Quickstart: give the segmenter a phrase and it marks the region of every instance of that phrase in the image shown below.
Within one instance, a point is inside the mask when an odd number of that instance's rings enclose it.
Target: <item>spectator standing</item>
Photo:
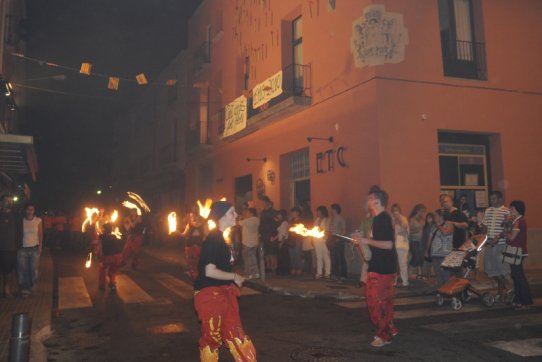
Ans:
[[[435,223],[435,218],[433,212],[428,212],[425,217],[425,222],[422,233],[422,244],[424,252],[424,258],[427,263],[424,263],[425,267],[425,273],[426,277],[430,277],[431,275],[432,264],[429,257],[430,251],[429,251],[431,239],[431,231]]]
[[[360,259],[361,266],[360,279],[360,287],[365,286],[367,281],[368,266],[372,255],[370,247],[366,245],[359,245]],[[364,203],[364,209],[366,213],[366,217],[362,221],[358,230],[360,237],[369,237],[371,234],[372,225],[373,221],[373,217],[369,211],[367,202]]]
[[[368,207],[374,218],[370,237],[359,238],[359,242],[371,248],[372,256],[369,264],[366,294],[367,305],[372,323],[376,328],[376,335],[371,343],[372,347],[381,347],[390,343],[392,338],[397,335],[398,331],[393,322],[393,287],[397,269],[397,261],[394,243],[394,232],[393,221],[385,209],[388,199],[388,194],[384,191],[373,187],[368,197]]]
[[[325,235],[321,238],[313,238],[313,242],[316,258],[316,272],[315,279],[320,279],[323,277],[330,280],[331,270],[331,266],[330,253],[328,248],[326,244],[327,242],[327,235]],[[330,223],[328,211],[325,206],[319,206],[316,211],[317,216],[315,220],[314,225],[324,232],[329,231]]]
[[[312,237],[304,237],[302,241],[303,274],[304,273],[308,275],[314,275],[314,265],[315,255],[313,242]],[[301,221],[307,228],[312,229],[314,221],[312,212],[308,206],[308,202],[301,203]]]
[[[25,297],[31,294],[33,289],[37,283],[40,257],[42,251],[43,239],[43,228],[42,219],[35,215],[35,205],[31,203],[27,203],[24,208],[25,212],[25,216],[23,219],[23,227],[22,246],[17,252],[17,277],[21,295]]]
[[[467,195],[463,193],[460,196],[458,208],[467,218],[468,219],[471,215],[470,205],[468,204],[468,200]]]
[[[244,211],[244,219],[239,220],[239,224],[242,229],[242,254],[244,265],[244,272],[246,276],[246,279],[251,279],[260,278],[257,256],[257,251],[259,240],[258,230],[260,223],[260,221],[257,216],[257,212],[255,208],[246,208]]]
[[[129,230],[126,243],[125,242],[123,253],[123,262],[127,262],[128,258],[132,257],[131,266],[133,270],[137,270],[139,267],[139,256],[141,251],[142,243],[143,239],[144,227],[142,223],[141,216],[137,214],[135,210],[131,209],[128,219],[129,225]]]
[[[286,210],[280,209],[277,214],[277,225],[278,223],[276,240],[278,249],[277,254],[277,275],[290,275],[290,261],[288,244],[288,227],[287,214]]]
[[[466,239],[468,224],[468,220],[467,216],[458,209],[453,206],[453,201],[450,195],[444,193],[441,197],[441,206],[444,212],[444,216],[447,221],[447,225],[453,227],[453,249],[459,249]]]
[[[409,286],[408,273],[409,238],[409,226],[407,218],[401,214],[401,208],[397,203],[391,206],[391,211],[395,235],[395,251],[396,251],[402,286],[405,287]]]
[[[260,221],[259,230],[260,240],[263,245],[266,268],[270,269],[272,272],[276,272],[277,264],[277,244],[274,238],[277,234],[276,211],[273,207],[273,203],[266,195],[263,199],[264,207],[260,215]]]
[[[337,237],[330,235],[328,238],[328,245],[330,246],[331,258],[331,267],[332,265],[331,276],[340,281],[344,281],[347,277],[347,268],[345,254],[346,241],[342,238]],[[335,203],[330,206],[331,213],[330,228],[329,232],[341,235],[346,235],[346,224],[345,220],[341,214],[342,209],[340,205]]]
[[[437,288],[445,284],[448,280],[450,276],[450,272],[441,268],[441,265],[445,257],[452,251],[453,243],[453,235],[452,226],[448,225],[444,217],[445,213],[440,209],[435,211],[435,222],[430,233],[428,249],[428,256],[432,261],[433,266],[436,276],[436,284]]]
[[[508,239],[507,244],[512,246],[521,248],[523,256],[521,263],[518,265],[510,265],[511,274],[514,284],[514,288],[515,294],[513,304],[516,308],[516,310],[524,310],[529,308],[533,303],[532,297],[529,285],[524,273],[523,266],[524,259],[528,256],[527,243],[527,224],[524,217],[526,209],[524,202],[520,200],[515,200],[510,203],[510,215],[513,219],[511,231],[507,235]]]
[[[110,287],[111,291],[116,291],[116,277],[123,261],[123,257],[122,253],[123,249],[123,244],[122,240],[111,234],[113,229],[112,224],[108,223],[103,225],[103,234],[100,235],[101,251],[99,270],[99,289],[104,291],[106,282],[106,273],[109,280],[108,286]]]
[[[416,204],[414,207],[409,216],[409,246],[411,255],[410,264],[416,270],[416,278],[420,280],[424,279],[423,274],[424,257],[425,249],[422,242],[425,219],[426,207],[422,204]]]
[[[13,210],[13,198],[9,195],[3,195],[1,198],[2,205],[0,211],[0,271],[2,275],[2,296],[7,297],[12,295],[9,287],[11,276],[15,270],[17,262],[17,250],[21,248],[23,233],[22,220],[16,211]]]
[[[231,262],[231,250],[224,240],[223,233],[227,228],[235,225],[237,215],[233,206],[225,201],[219,201],[212,204],[209,218],[217,224],[217,228],[210,231],[203,243],[200,257],[198,277],[194,284],[194,302],[196,311],[201,324],[201,336],[199,340],[200,361],[218,361],[218,350],[222,343],[226,344],[235,360],[248,362],[257,360],[255,348],[249,336],[245,334],[240,318],[238,300],[240,289],[245,279],[241,276],[233,272]]]
[[[490,206],[485,211],[483,224],[487,230],[488,241],[490,246],[485,248],[484,259],[484,270],[489,277],[494,279],[498,287],[497,296],[502,297],[506,292],[506,283],[510,275],[510,266],[502,261],[502,254],[506,245],[506,236],[505,225],[510,215],[510,211],[504,204],[503,194],[499,191],[492,191],[489,196]]]

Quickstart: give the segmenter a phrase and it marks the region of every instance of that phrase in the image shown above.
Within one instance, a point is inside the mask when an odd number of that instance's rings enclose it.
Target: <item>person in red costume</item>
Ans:
[[[237,215],[233,206],[227,202],[219,201],[212,204],[209,218],[215,222],[218,227],[209,232],[203,243],[198,266],[199,274],[194,284],[195,293],[194,300],[196,312],[201,323],[201,336],[199,340],[200,361],[218,361],[218,351],[223,342],[227,346],[235,361],[256,361],[256,350],[249,336],[244,333],[239,314],[239,307],[237,299],[240,294],[240,290],[245,278],[233,272],[231,262],[231,251],[223,236],[224,231],[235,224]]]

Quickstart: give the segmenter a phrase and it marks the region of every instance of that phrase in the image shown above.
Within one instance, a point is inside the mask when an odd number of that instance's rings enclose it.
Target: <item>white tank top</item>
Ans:
[[[42,220],[38,217],[34,217],[32,220],[28,220],[25,218],[23,218],[23,247],[31,247],[38,246],[39,244],[38,227]]]

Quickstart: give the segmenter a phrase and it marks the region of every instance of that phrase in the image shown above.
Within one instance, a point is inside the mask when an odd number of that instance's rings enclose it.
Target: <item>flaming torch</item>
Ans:
[[[306,228],[303,224],[297,224],[292,227],[288,230],[306,237],[323,238],[326,234],[334,236],[354,242],[356,241],[355,239],[344,235],[333,233],[327,232],[320,229],[316,226],[311,229]]]
[[[133,203],[129,201],[125,201],[121,204],[125,207],[131,209],[135,209],[137,213],[138,216],[141,216],[142,214],[141,210],[138,206]]]
[[[86,261],[85,264],[85,268],[87,268],[87,269],[91,267],[92,256],[92,252],[89,252],[87,255]]]
[[[96,208],[91,208],[85,207],[86,218],[82,224],[82,232],[86,232],[88,226],[93,224],[93,220],[92,219],[94,214],[99,215],[99,210]]]
[[[110,218],[111,222],[111,223],[115,223],[117,221],[118,217],[118,212],[119,211],[115,210],[114,211],[112,214]]]
[[[133,192],[127,192],[128,196],[138,203],[145,212],[150,212],[151,210],[147,204],[142,198],[142,197],[137,194]]]
[[[169,226],[168,234],[172,234],[173,232],[177,231],[177,219],[176,212],[172,211],[174,212],[169,213],[168,216],[168,228]]]

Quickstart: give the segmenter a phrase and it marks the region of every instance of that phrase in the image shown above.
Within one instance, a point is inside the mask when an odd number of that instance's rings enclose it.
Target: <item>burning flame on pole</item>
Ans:
[[[142,197],[137,194],[133,192],[127,192],[129,198],[131,198],[138,203],[145,212],[150,212],[151,210],[148,205],[143,199]]]
[[[91,267],[92,256],[92,252],[89,252],[87,255],[86,261],[85,264],[85,268],[87,268],[87,269]]]
[[[301,235],[307,237],[323,238],[325,235],[325,231],[320,229],[316,226],[311,229],[306,228],[303,224],[297,224],[292,227],[288,230]]]
[[[141,216],[142,214],[141,210],[138,206],[133,203],[129,201],[125,201],[121,204],[125,207],[131,209],[135,209],[137,211],[137,215]]]
[[[114,223],[117,221],[118,217],[118,211],[116,210],[114,210],[110,218],[111,222]]]
[[[168,228],[169,226],[168,234],[171,234],[177,230],[177,219],[176,212],[172,211],[174,212],[169,213],[168,216]]]
[[[92,218],[94,214],[99,215],[99,210],[96,208],[91,208],[85,207],[86,218],[82,224],[82,232],[84,232],[87,230],[88,226],[93,224]]]
[[[118,226],[116,227],[115,227],[113,231],[112,230],[111,235],[115,236],[118,240],[122,239],[122,233],[120,231]]]
[[[203,218],[207,219],[211,211],[212,199],[207,198],[205,201],[205,204],[203,205],[200,200],[197,200],[197,202],[199,209],[199,213]]]

